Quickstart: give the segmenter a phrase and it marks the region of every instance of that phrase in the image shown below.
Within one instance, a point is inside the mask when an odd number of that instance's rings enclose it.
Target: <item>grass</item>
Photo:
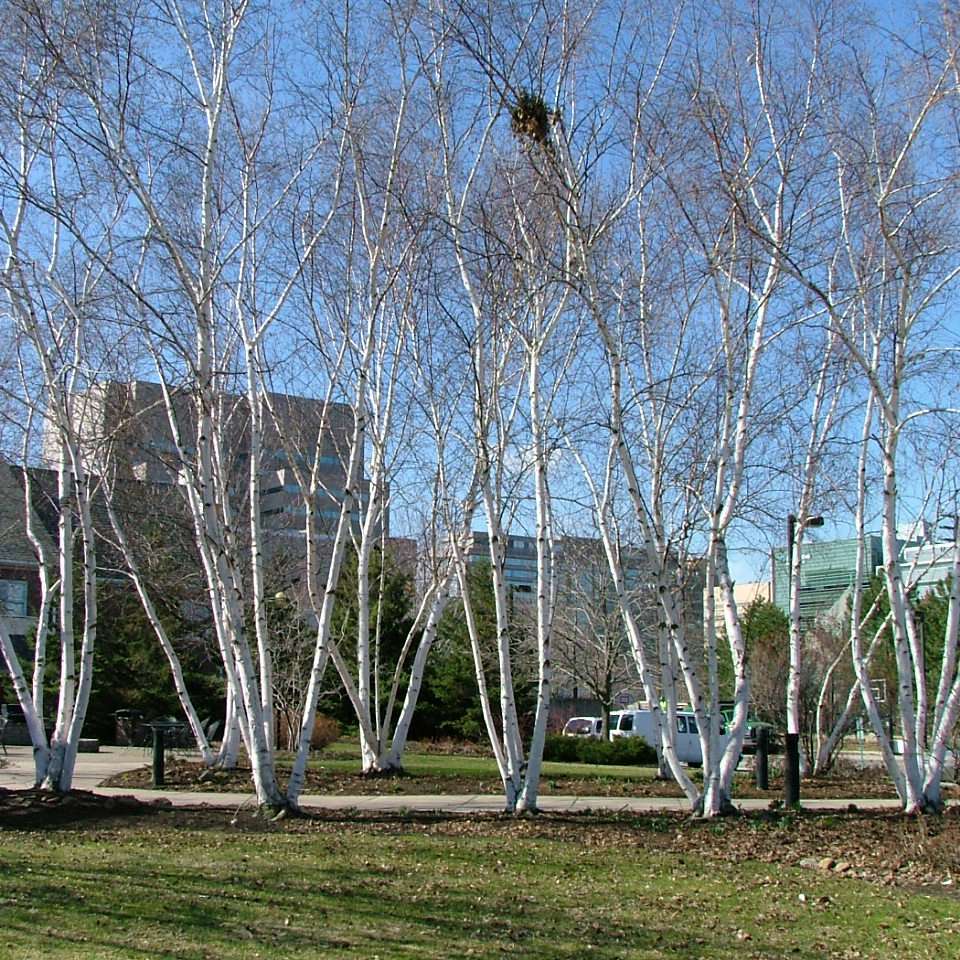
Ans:
[[[768,864],[704,860],[701,855],[657,848],[656,830],[586,821],[555,825],[498,819],[476,820],[290,821],[274,826],[251,823],[230,829],[221,817],[168,813],[92,827],[0,832],[0,955],[26,960],[129,960],[136,957],[193,960],[244,958],[424,958],[521,956],[527,958],[753,958],[941,958],[960,954],[956,901]]]
[[[494,758],[483,754],[480,746],[450,742],[421,744],[414,741],[404,755],[404,777],[366,777],[361,774],[359,748],[355,739],[343,738],[311,755],[304,794],[367,795],[500,794],[502,789]],[[615,766],[547,762],[541,771],[540,790],[543,797],[560,795],[683,799],[682,791],[674,781],[657,779],[653,766]],[[858,769],[855,764],[841,763],[828,775],[802,781],[801,800],[897,799],[893,785],[882,768]],[[193,752],[174,752],[167,764],[165,789],[204,792],[250,792],[251,769],[243,756],[236,770],[204,771]],[[734,802],[750,799],[775,803],[783,797],[783,785],[778,765],[771,764],[769,790],[757,789],[753,772],[746,763],[735,775],[732,792]],[[152,788],[152,775],[144,757],[144,766],[108,777],[101,785],[131,790]],[[293,755],[280,752],[277,757],[277,774],[281,789],[285,788]],[[960,800],[960,787],[953,783],[944,783],[944,797],[951,804]],[[702,783],[702,770],[688,767],[688,774],[695,783]]]
[[[370,780],[361,776],[359,749],[356,740],[343,738],[313,755],[309,765],[306,793],[364,794],[500,793],[501,787],[495,761],[472,745],[411,743],[403,758],[405,777]],[[654,766],[616,766],[547,762],[541,770],[541,791],[545,795],[682,797],[682,791],[672,780],[658,780]],[[896,797],[892,785],[881,770],[859,771],[847,769],[803,784],[802,793],[807,799],[822,798]],[[206,783],[198,782],[199,768],[188,765],[168,767],[167,784],[170,789],[243,790],[249,786],[249,769],[219,773]],[[760,791],[755,786],[752,771],[744,769],[735,774],[734,798],[776,799],[783,794],[776,770],[771,770],[770,790]],[[147,788],[150,784],[148,768],[112,777],[108,785],[132,788]],[[293,757],[282,753],[278,757],[279,778],[283,784]],[[702,781],[701,770],[692,768],[687,772],[696,783]]]
[[[413,743],[403,756],[403,777],[367,778],[360,774],[360,753],[356,740],[342,739],[313,754],[309,762],[306,793],[359,794],[382,793],[412,794],[453,793],[500,793],[502,788],[496,762],[492,757],[474,752],[474,747],[459,751],[455,745],[447,745],[447,752]],[[679,787],[657,780],[655,767],[548,762],[541,769],[541,788],[544,794],[563,793],[582,795],[629,795],[633,793],[655,791],[657,795],[680,796]],[[167,764],[166,785],[168,789],[223,790],[245,790],[249,785],[249,765],[242,760],[236,771],[220,771],[201,780],[202,771],[192,754],[174,758]],[[148,789],[152,782],[149,766],[117,774],[105,781],[106,786]],[[277,756],[277,770],[282,785],[294,759],[289,753],[280,752]],[[694,778],[699,778],[699,771],[692,771]]]
[[[412,776],[490,779],[497,782],[499,776],[495,759],[484,750],[481,754],[458,752],[454,743],[447,750],[424,749],[416,742],[411,742],[403,756],[404,771]],[[597,779],[636,781],[652,781],[658,772],[654,766],[602,765],[575,763],[544,762],[542,766],[542,778]],[[356,738],[343,738],[327,746],[310,761],[310,766],[341,774],[353,774],[359,770],[360,754]]]
[[[412,750],[404,755],[404,769],[410,776],[459,777],[498,780],[499,775],[494,758],[423,753],[418,753]],[[588,764],[544,762],[542,766],[543,778],[558,777],[577,779],[652,780],[656,774],[656,767],[592,765]],[[339,751],[329,756],[324,752],[310,765],[336,773],[356,773],[359,767],[359,753],[355,750],[348,756]]]
[[[502,788],[494,759],[475,745],[446,742],[439,744],[411,743],[403,758],[404,777],[364,777],[360,772],[359,746],[354,739],[344,738],[311,755],[304,794],[363,795],[500,794]],[[653,797],[683,799],[682,791],[673,779],[660,780],[654,766],[616,766],[547,762],[541,770],[540,790],[543,796]],[[801,799],[897,799],[893,785],[882,768],[858,769],[854,764],[838,764],[830,774],[802,781]],[[235,770],[204,771],[193,751],[173,751],[166,768],[166,789],[205,792],[249,792],[251,781],[250,767],[244,756]],[[771,764],[769,790],[757,789],[753,772],[746,763],[735,775],[732,791],[734,802],[750,798],[774,802],[783,797],[783,785],[778,764]],[[151,770],[144,757],[144,766],[108,777],[101,785],[127,789],[149,789],[152,785]],[[277,773],[281,788],[285,787],[293,756],[283,752],[277,754]],[[944,794],[949,803],[960,799],[960,789],[954,783],[944,783]],[[702,770],[688,767],[688,774],[695,783],[702,783]]]

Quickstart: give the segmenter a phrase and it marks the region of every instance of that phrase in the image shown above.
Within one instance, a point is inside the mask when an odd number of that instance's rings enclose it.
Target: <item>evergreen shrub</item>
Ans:
[[[549,735],[546,739],[543,760],[570,763],[584,763],[600,765],[649,765],[656,764],[656,750],[640,737],[622,737],[612,741],[608,741],[585,737],[567,737],[560,735]]]

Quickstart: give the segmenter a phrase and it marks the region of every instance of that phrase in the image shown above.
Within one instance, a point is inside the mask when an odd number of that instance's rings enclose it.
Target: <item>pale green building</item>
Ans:
[[[842,615],[847,596],[856,579],[857,538],[828,541],[804,541],[801,546],[800,601],[801,620],[810,621],[821,614]],[[785,612],[789,613],[787,554],[786,546],[773,550],[773,602]],[[862,580],[865,586],[883,561],[881,537],[869,533],[866,538],[866,555]]]

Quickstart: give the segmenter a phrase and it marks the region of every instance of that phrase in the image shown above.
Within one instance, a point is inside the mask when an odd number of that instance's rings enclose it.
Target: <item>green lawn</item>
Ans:
[[[85,960],[267,958],[557,958],[855,958],[919,960],[960,956],[957,902],[776,865],[706,860],[700,855],[658,848],[656,834],[613,824],[568,823],[558,827],[522,820],[287,823],[230,828],[223,817],[167,813],[103,826],[0,832],[0,956],[28,960]]]
[[[494,757],[481,748],[470,747],[480,755],[458,753],[455,746],[449,751],[425,750],[414,740],[403,754],[404,769],[408,774],[420,776],[479,777],[497,779],[499,775]],[[556,777],[590,779],[601,777],[624,780],[653,780],[657,774],[656,766],[601,765],[577,763],[544,762],[542,768],[543,778]],[[338,773],[354,773],[359,769],[360,753],[357,739],[343,737],[312,756],[310,764]]]
[[[437,776],[483,778],[499,781],[497,766],[494,758],[428,753],[418,753],[414,751],[405,753],[403,761],[405,771],[412,776]],[[652,780],[656,774],[656,767],[593,765],[589,764],[544,762],[542,768],[542,777],[568,777],[580,779],[594,779],[598,777],[625,780]],[[342,750],[329,755],[324,751],[310,765],[337,773],[356,773],[359,767],[359,752],[355,751],[347,756]]]
[[[497,794],[503,791],[495,759],[473,751],[438,752],[413,744],[403,757],[403,777],[366,777],[362,775],[359,748],[355,741],[341,740],[313,754],[309,762],[305,793],[356,794],[386,793],[395,794],[478,793]],[[599,765],[564,762],[545,762],[541,771],[541,789],[544,795],[557,794],[616,796],[636,795],[683,796],[674,782],[656,780],[656,768],[651,766]],[[167,764],[165,784],[168,789],[190,789],[202,791],[244,791],[250,787],[249,765],[242,761],[237,770],[205,772],[191,753],[174,758]],[[151,767],[145,766],[118,774],[105,781],[105,785],[123,788],[148,789],[152,783]],[[281,786],[285,783],[293,759],[290,753],[280,753],[276,760]],[[700,771],[692,771],[692,776],[698,780]]]
[[[362,777],[359,748],[355,740],[344,738],[311,755],[305,793],[351,795],[388,794],[497,794],[503,790],[494,759],[475,747],[451,744],[445,753],[431,745],[412,743],[403,758],[405,776],[392,778]],[[682,792],[673,780],[657,780],[655,767],[546,762],[541,771],[542,795],[682,797]],[[827,776],[804,781],[801,794],[807,799],[895,797],[893,786],[882,770],[870,769],[859,771],[846,767]],[[174,757],[166,768],[166,788],[202,791],[247,791],[250,786],[250,766],[242,761],[234,771],[204,771],[191,751]],[[746,766],[737,773],[733,787],[734,799],[756,798],[774,801],[783,795],[777,767],[771,767],[770,789],[762,792],[755,787],[753,772]],[[153,782],[149,765],[113,776],[104,785],[132,789],[149,789]],[[293,759],[291,753],[279,753],[277,759],[278,778],[284,786]],[[696,783],[701,780],[701,770],[692,768],[687,772]]]

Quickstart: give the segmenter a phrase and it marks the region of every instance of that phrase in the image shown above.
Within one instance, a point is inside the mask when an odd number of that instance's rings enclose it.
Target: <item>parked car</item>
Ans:
[[[761,720],[754,714],[748,714],[746,721],[742,751],[742,755],[753,755],[757,752],[760,730],[764,728],[767,730],[768,753],[773,754],[782,752],[782,740],[778,737],[776,729],[773,725]],[[727,705],[720,710],[728,731],[732,727],[734,710],[732,705]]]
[[[603,719],[600,717],[574,717],[567,721],[561,735],[573,737],[589,737],[600,739],[603,737]]]

